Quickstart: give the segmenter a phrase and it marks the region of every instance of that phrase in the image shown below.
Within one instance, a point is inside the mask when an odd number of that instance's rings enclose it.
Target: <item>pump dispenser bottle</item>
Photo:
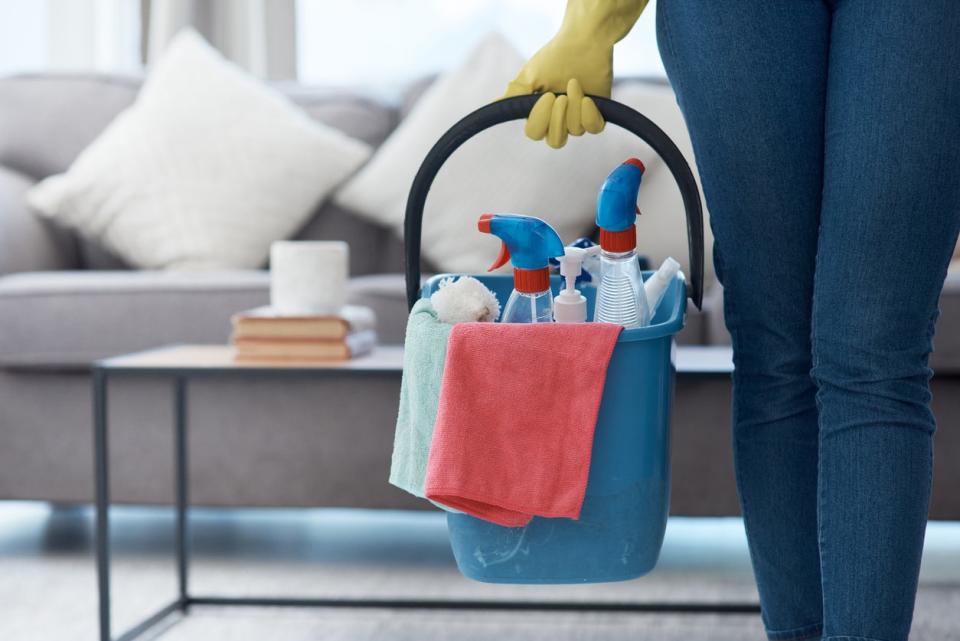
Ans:
[[[601,248],[595,245],[584,248],[571,246],[565,247],[565,255],[559,258],[560,272],[564,279],[564,287],[556,297],[554,314],[556,323],[581,323],[587,321],[587,300],[575,286],[576,282],[582,271],[583,262],[589,257],[597,255]]]
[[[600,247],[601,279],[598,287],[594,321],[620,324],[627,328],[649,325],[650,312],[636,250],[636,215],[638,211],[636,202],[644,167],[639,159],[631,158],[620,165],[607,177],[599,193],[597,203],[596,223],[600,230]]]
[[[503,311],[501,322],[514,323],[553,322],[554,302],[550,287],[549,258],[564,256],[564,247],[559,236],[546,222],[534,217],[511,214],[483,214],[478,221],[478,230],[500,237],[502,244],[500,254],[488,271],[496,269],[511,260],[514,267],[514,288]]]

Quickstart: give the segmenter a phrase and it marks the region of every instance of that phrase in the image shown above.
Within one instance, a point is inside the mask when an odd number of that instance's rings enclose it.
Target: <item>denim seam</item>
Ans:
[[[828,592],[828,584],[826,568],[829,557],[827,551],[824,522],[824,516],[825,496],[823,476],[824,465],[822,453],[818,453],[817,506],[817,519],[818,541],[820,564],[822,611],[825,617],[828,610],[826,600],[826,596]],[[818,436],[818,441],[822,443],[822,439]]]
[[[800,641],[808,639],[819,639],[822,633],[823,627],[821,623],[816,623],[788,630],[773,631],[767,629],[766,633],[770,641]]]
[[[822,415],[820,392],[820,388],[815,376],[810,376],[816,388],[815,395],[815,405],[817,409],[818,433],[817,482],[817,537],[820,567],[821,587],[821,611],[825,621],[828,610],[826,600],[828,589],[828,583],[826,569],[828,555],[825,541],[823,520],[825,500],[825,494],[823,478],[824,464],[824,458],[822,452],[822,430],[819,419]],[[815,272],[811,305],[811,338],[810,336],[812,374],[820,364],[820,357],[817,336],[817,289],[816,268],[819,264],[822,251],[822,235],[818,230],[818,235],[814,266]]]
[[[821,641],[884,641],[884,640],[871,637],[854,636],[844,635],[840,635],[838,636],[833,636],[823,637]]]

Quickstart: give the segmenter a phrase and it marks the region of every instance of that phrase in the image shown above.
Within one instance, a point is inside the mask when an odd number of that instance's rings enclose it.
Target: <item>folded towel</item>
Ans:
[[[400,402],[389,483],[421,498],[425,498],[424,485],[428,457],[438,406],[443,368],[449,333],[453,326],[439,321],[429,299],[421,299],[413,307],[407,322]]]
[[[586,490],[594,431],[608,366],[621,326],[601,323],[567,324],[511,324],[467,323],[455,325],[449,336],[439,406],[427,467],[426,494],[430,500],[509,528],[525,525],[534,516],[578,518]]]

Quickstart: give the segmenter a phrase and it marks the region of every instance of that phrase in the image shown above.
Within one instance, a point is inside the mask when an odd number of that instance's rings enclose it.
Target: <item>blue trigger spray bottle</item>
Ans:
[[[644,167],[640,159],[632,158],[624,162],[611,172],[603,184],[597,199],[596,224],[600,231],[600,275],[594,321],[620,324],[627,328],[649,325],[650,312],[636,250],[636,215],[639,211],[636,204]]]
[[[514,288],[503,311],[501,322],[513,323],[553,322],[553,298],[550,286],[549,259],[564,255],[565,249],[559,236],[549,224],[535,217],[511,214],[483,214],[478,221],[479,231],[497,236],[502,242],[500,254],[488,271],[495,270],[511,259],[514,267]]]

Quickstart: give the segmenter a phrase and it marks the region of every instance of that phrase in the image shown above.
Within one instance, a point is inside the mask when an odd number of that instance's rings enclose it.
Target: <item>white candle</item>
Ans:
[[[331,315],[339,313],[345,302],[349,249],[347,243],[339,241],[276,241],[271,246],[270,259],[271,281],[271,308],[280,315]]]

